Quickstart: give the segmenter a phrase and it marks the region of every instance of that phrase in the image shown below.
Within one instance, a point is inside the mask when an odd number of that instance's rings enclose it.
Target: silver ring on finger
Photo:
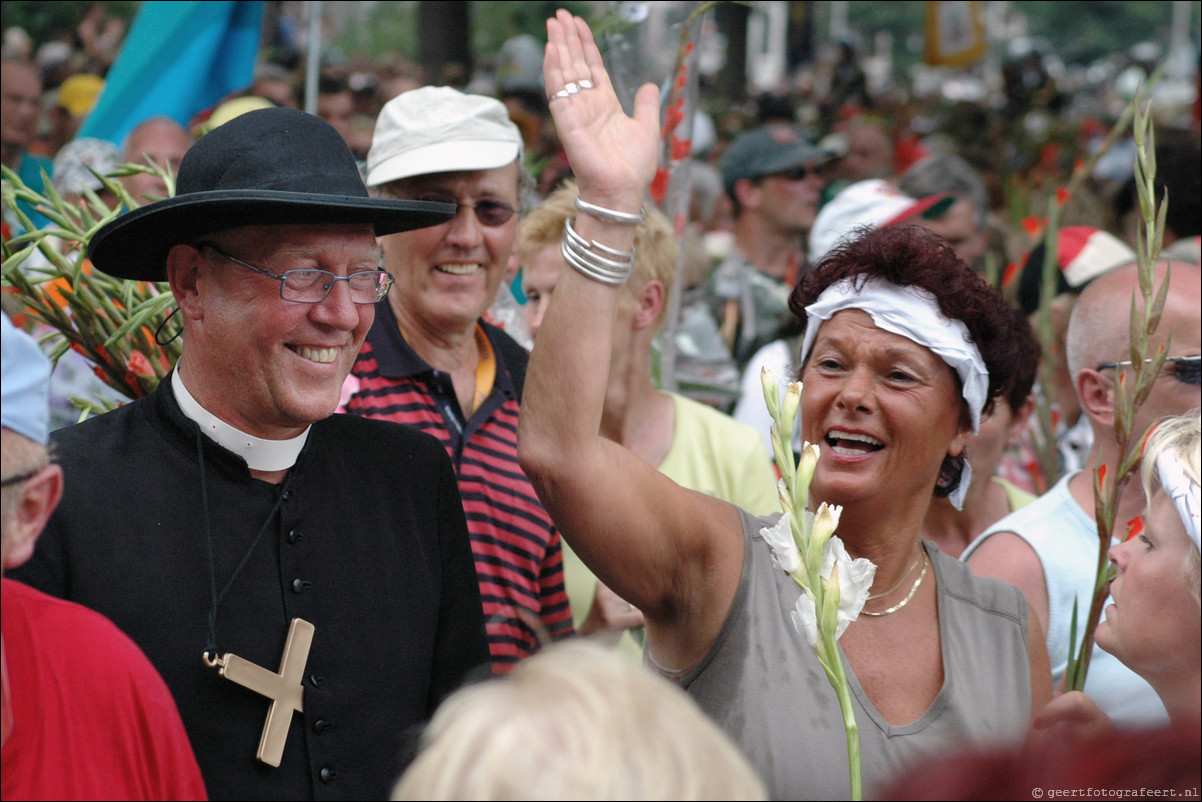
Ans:
[[[588,79],[584,79],[578,82],[569,82],[565,84],[564,88],[550,96],[549,101],[557,99],[566,98],[578,93],[583,90],[594,88],[593,82]]]

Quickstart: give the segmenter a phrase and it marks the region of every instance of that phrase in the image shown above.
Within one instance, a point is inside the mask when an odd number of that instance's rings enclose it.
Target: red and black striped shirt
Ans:
[[[491,392],[465,421],[449,374],[432,368],[405,341],[387,301],[376,307],[376,318],[352,371],[360,385],[345,407],[348,413],[409,424],[435,436],[443,443],[455,466],[480,587],[494,672],[507,673],[517,661],[537,650],[541,638],[559,639],[573,634],[572,619],[564,582],[559,533],[518,463],[516,442],[519,407],[528,353],[502,330],[480,321],[496,358],[496,374]]]

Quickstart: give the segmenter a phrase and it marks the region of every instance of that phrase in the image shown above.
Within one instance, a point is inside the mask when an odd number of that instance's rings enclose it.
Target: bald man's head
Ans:
[[[1099,277],[1088,285],[1077,300],[1069,322],[1066,347],[1070,372],[1078,378],[1083,370],[1096,371],[1100,365],[1130,361],[1130,318],[1133,298],[1137,312],[1142,312],[1143,304],[1138,282],[1138,267],[1133,264],[1118,268]],[[1169,357],[1198,354],[1202,345],[1202,311],[1198,302],[1202,294],[1202,271],[1195,265],[1174,261],[1170,273],[1168,261],[1160,261],[1154,269],[1154,292],[1158,291],[1167,274],[1170,282],[1160,322],[1150,337],[1147,354],[1152,355],[1167,341]],[[1182,414],[1202,403],[1202,392],[1198,386],[1181,382],[1175,376],[1173,363],[1167,363],[1138,413],[1141,422],[1132,428],[1134,433],[1142,436],[1142,428],[1164,416]],[[1098,371],[1112,379],[1130,368],[1120,367]]]
[[[1091,282],[1080,295],[1073,309],[1068,328],[1066,347],[1069,366],[1074,375],[1082,369],[1095,367],[1100,364],[1129,359],[1129,322],[1132,298],[1141,312],[1143,304],[1138,282],[1138,266],[1133,263],[1108,272]],[[1172,265],[1169,293],[1166,298],[1165,317],[1169,317],[1170,307],[1180,313],[1172,316],[1177,323],[1188,329],[1191,322],[1196,332],[1199,319],[1199,267],[1175,261]],[[1166,335],[1174,328],[1174,322],[1163,319],[1152,341],[1152,350],[1166,339]],[[1168,261],[1159,261],[1154,270],[1154,288],[1158,289],[1167,272]]]

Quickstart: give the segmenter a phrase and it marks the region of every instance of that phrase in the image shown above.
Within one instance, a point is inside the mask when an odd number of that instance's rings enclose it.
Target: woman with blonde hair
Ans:
[[[1142,459],[1141,476],[1148,504],[1141,523],[1124,542],[1109,549],[1117,574],[1111,586],[1112,603],[1095,633],[1096,645],[1111,653],[1153,686],[1176,726],[1187,722],[1196,728],[1202,717],[1202,557],[1199,544],[1200,478],[1200,450],[1202,446],[1202,411],[1198,409],[1160,422],[1149,436]],[[1086,694],[1074,691],[1057,697],[1040,714],[1035,727],[1042,730],[1064,727],[1086,737],[1108,731],[1111,721]]]

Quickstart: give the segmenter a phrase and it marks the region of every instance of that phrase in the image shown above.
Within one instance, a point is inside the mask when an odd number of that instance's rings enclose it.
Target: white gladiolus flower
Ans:
[[[859,737],[851,704],[850,687],[835,643],[860,613],[868,597],[877,566],[867,559],[851,559],[839,537],[834,536],[843,508],[822,502],[811,516],[809,509],[809,489],[820,458],[819,444],[804,443],[799,461],[795,462],[789,443],[800,403],[801,383],[790,382],[783,399],[771,370],[764,368],[761,373],[765,400],[773,420],[771,436],[774,455],[779,473],[778,493],[784,513],[773,526],[760,528],[760,536],[771,546],[774,564],[783,569],[800,589],[799,597],[789,615],[792,624],[814,651],[840,701],[847,736],[851,797],[862,799]]]
[[[820,635],[818,627],[817,613],[814,601],[811,595],[803,590],[796,603],[795,607],[790,616],[795,629],[804,636],[811,647],[818,651],[820,647]]]
[[[802,563],[801,554],[793,537],[789,513],[784,513],[774,526],[761,528],[760,534],[771,547],[775,564],[791,575],[798,571]]]
[[[836,641],[844,632],[850,623],[857,618],[865,603],[875,576],[876,566],[870,560],[863,558],[851,559],[839,537],[830,537],[824,548],[821,575],[824,581],[830,579],[833,567],[838,564],[838,614],[835,635]],[[834,591],[833,586],[827,593]]]
[[[824,546],[820,576],[827,603],[837,603],[835,639],[839,639],[852,621],[856,620],[866,601],[874,578],[876,567],[871,561],[863,558],[851,559],[839,537],[831,537]],[[804,588],[791,617],[797,631],[805,636],[811,647],[817,648],[819,629],[818,613],[813,598]],[[829,583],[833,573],[836,577],[837,585]]]

